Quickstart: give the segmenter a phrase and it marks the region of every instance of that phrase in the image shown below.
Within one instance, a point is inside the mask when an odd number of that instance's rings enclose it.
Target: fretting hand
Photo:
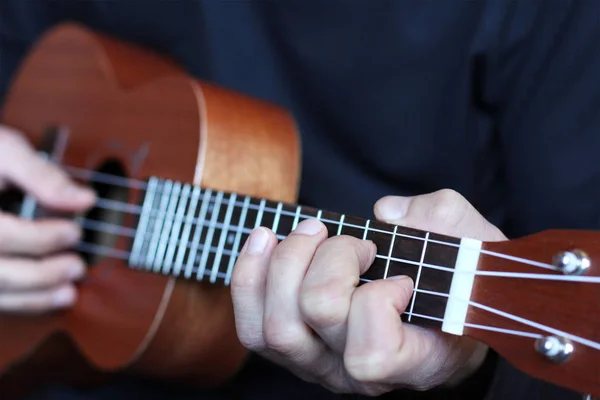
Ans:
[[[374,243],[346,236],[327,239],[326,227],[316,219],[301,222],[295,231],[279,244],[273,232],[264,228],[255,228],[243,249],[233,273],[232,290],[238,334],[241,341],[247,348],[289,369],[307,381],[317,382],[335,392],[375,395],[402,387],[423,390],[440,385],[452,385],[467,376],[480,366],[488,349],[469,339],[405,324],[399,319],[412,295],[413,283],[410,278],[393,279],[374,281],[357,288],[359,278],[373,261],[376,251]],[[385,197],[375,205],[376,218],[386,222],[456,236],[466,236],[483,240],[505,240],[505,236],[485,219],[461,196],[449,189],[411,198]]]
[[[73,254],[68,254],[61,251],[75,244],[80,238],[80,230],[75,224],[67,220],[49,219],[36,221],[21,219],[17,216],[0,211],[0,312],[22,313],[41,312],[69,306],[75,301],[76,295],[73,283],[84,275],[85,271],[83,261]],[[80,188],[60,169],[40,157],[20,133],[0,125],[0,190],[10,185],[14,185],[33,197],[44,206],[58,210],[72,212],[83,210],[91,206],[94,201],[94,194],[88,189]]]

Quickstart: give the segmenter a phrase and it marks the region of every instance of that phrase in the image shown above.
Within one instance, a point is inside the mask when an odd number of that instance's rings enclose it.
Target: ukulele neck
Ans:
[[[414,292],[402,319],[409,322],[438,327],[449,333],[462,334],[475,272],[477,267],[481,242],[469,239],[461,239],[322,210],[231,193],[151,177],[148,182],[139,212],[139,218],[132,242],[129,264],[133,268],[180,278],[229,285],[237,256],[252,229],[261,226],[270,228],[281,241],[302,221],[309,218],[317,218],[325,224],[329,236],[346,235],[371,241],[377,246],[377,254],[372,265],[361,278],[361,283],[403,275],[408,276],[414,281]]]

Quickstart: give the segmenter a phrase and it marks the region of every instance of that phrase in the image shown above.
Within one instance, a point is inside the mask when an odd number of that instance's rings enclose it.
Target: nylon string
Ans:
[[[140,180],[120,177],[72,167],[63,167],[71,174],[88,180],[139,189],[147,189],[147,183]],[[472,301],[468,301],[469,305],[491,312],[550,333],[560,334],[572,340],[594,348],[600,351],[600,344],[596,342],[567,333]],[[538,279],[546,279],[600,283],[600,277],[563,276],[555,275],[486,271],[476,271],[475,275],[499,276]],[[358,225],[346,223],[342,220],[338,221],[319,218],[322,222],[338,224],[341,231],[342,226],[359,228],[394,235],[455,247],[459,247],[459,244],[440,241]],[[119,235],[130,236],[135,235],[135,230],[128,228],[103,222],[81,219],[80,222],[89,229],[99,230]],[[129,258],[129,252],[117,250],[89,243],[82,242],[79,247],[80,251],[124,259]],[[105,209],[139,214],[142,208],[136,205],[109,199],[99,199],[96,205]],[[547,269],[556,270],[555,266],[548,264],[500,253],[483,250],[480,252],[495,257],[507,258],[522,263]],[[540,334],[505,329],[496,327],[465,323],[472,328],[492,330],[508,334],[540,338]],[[455,269],[386,256],[377,254],[378,258],[419,265],[423,267],[449,271],[456,273]],[[264,203],[260,206],[261,211],[275,212],[286,215],[306,218],[313,218],[313,216],[300,214],[298,208],[295,213],[277,208],[264,207]],[[183,217],[187,221],[197,226],[224,227],[218,222],[207,223],[196,218]],[[451,298],[450,294],[429,291],[415,288],[414,292],[426,293]],[[433,320],[444,321],[440,318],[408,312],[404,312],[408,315]],[[200,250],[212,252],[220,250],[212,246],[197,244]],[[258,209],[258,205],[233,201],[234,205]],[[158,214],[162,217],[173,217],[177,218],[174,213],[163,212]],[[222,253],[232,256],[233,252],[221,248]],[[203,275],[207,276],[213,275],[213,271],[205,270]],[[216,275],[221,278],[225,278],[225,273],[217,271]],[[242,228],[243,233],[250,233],[250,229]],[[276,235],[281,239],[286,237],[282,235]],[[361,278],[362,281],[368,282],[368,279]],[[224,199],[223,204],[230,204]],[[152,214],[157,214],[153,209]],[[160,192],[156,190],[153,194]],[[146,231],[144,235],[150,234]]]

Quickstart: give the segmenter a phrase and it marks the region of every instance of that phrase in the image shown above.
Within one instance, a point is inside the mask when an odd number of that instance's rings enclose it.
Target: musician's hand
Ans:
[[[0,312],[39,312],[69,306],[75,299],[75,292],[73,282],[83,276],[85,271],[83,261],[74,255],[58,252],[78,242],[81,233],[76,225],[66,220],[43,220],[37,221],[20,219],[16,216],[0,211]],[[20,133],[0,125],[0,189],[4,189],[9,185],[18,187],[47,207],[64,211],[78,211],[90,207],[94,201],[94,194],[87,189],[80,188],[62,171],[40,157]]]
[[[376,251],[374,243],[344,236],[327,239],[324,225],[314,219],[300,223],[296,231],[278,245],[271,230],[259,228],[252,233],[239,258],[232,277],[232,291],[238,335],[244,346],[286,367],[305,380],[317,382],[334,391],[375,395],[401,387],[424,390],[440,385],[450,385],[459,381],[479,367],[488,349],[464,337],[459,337],[402,323],[400,316],[405,310],[412,293],[413,283],[410,278],[373,281],[357,288],[358,278],[373,261]],[[385,197],[375,205],[376,218],[388,222],[458,236],[467,236],[484,240],[505,240],[505,236],[487,221],[461,196],[449,189],[412,198]]]

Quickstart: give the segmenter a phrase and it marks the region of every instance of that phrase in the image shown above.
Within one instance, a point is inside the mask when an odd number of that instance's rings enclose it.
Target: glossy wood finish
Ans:
[[[94,169],[107,159],[119,159],[129,177],[142,178],[156,176],[292,202],[296,200],[299,172],[299,145],[292,119],[280,108],[192,79],[175,65],[154,54],[71,25],[63,25],[45,36],[32,51],[20,70],[8,95],[1,122],[25,132],[34,145],[40,144],[43,129],[54,124],[68,125],[71,134],[63,161],[66,165]],[[101,370],[122,370],[173,379],[185,379],[195,384],[216,385],[231,377],[243,362],[247,353],[237,340],[228,288],[188,282],[176,282],[166,277],[135,272],[116,260],[105,260],[90,268],[88,276],[79,287],[79,300],[74,310],[33,318],[0,316],[0,370],[15,362],[0,382],[0,398],[25,381],[30,388],[36,372],[46,374],[53,369],[71,377],[81,371],[83,359]],[[57,330],[66,330],[72,341],[45,342]],[[139,193],[129,192],[129,202],[139,202]],[[43,360],[35,357],[36,349],[43,349]],[[127,244],[122,238],[117,247],[124,250]],[[127,224],[135,224],[134,218],[127,218]],[[81,357],[67,348],[80,350]]]
[[[472,301],[563,332],[600,343],[600,284],[505,277],[477,276]],[[467,328],[465,334],[487,343],[510,362],[526,373],[549,382],[600,396],[600,350],[575,342],[575,350],[570,359],[561,364],[552,364],[534,351],[534,338],[512,335],[474,328]],[[584,276],[600,277],[600,236],[597,232],[585,231],[553,230],[510,241],[486,243],[482,249],[550,264],[554,255],[562,251],[576,249],[584,250],[591,259],[591,267]],[[551,335],[542,329],[498,315],[490,311],[470,306],[468,318],[469,323],[544,335]],[[561,273],[488,254],[481,254],[479,270],[488,271],[546,274],[562,276]]]

